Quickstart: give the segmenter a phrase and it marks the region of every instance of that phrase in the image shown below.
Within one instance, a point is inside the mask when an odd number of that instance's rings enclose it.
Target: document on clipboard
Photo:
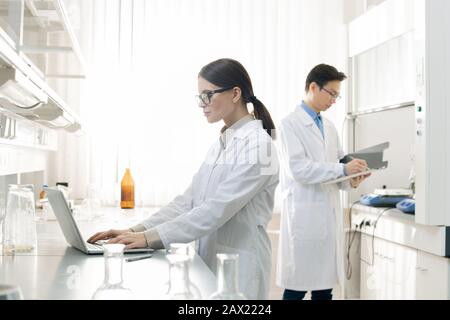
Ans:
[[[382,170],[383,169],[373,169],[371,170],[367,170],[363,172],[362,172],[347,176],[344,176],[340,178],[329,181],[322,183],[322,185],[327,185],[339,183],[346,181],[351,179],[369,174]]]
[[[389,141],[384,143],[367,148],[354,153],[350,153],[340,160],[340,163],[346,164],[351,161],[355,159],[360,159],[366,161],[368,166],[368,170],[366,171],[347,176],[345,176],[322,183],[324,185],[326,185],[338,183],[361,176],[376,172],[388,168],[388,162],[383,160],[383,154],[384,150],[388,149],[390,145]]]

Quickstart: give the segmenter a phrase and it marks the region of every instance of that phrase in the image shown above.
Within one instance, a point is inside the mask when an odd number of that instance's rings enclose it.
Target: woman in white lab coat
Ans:
[[[288,300],[303,299],[307,291],[312,291],[312,299],[332,299],[332,288],[339,283],[343,284],[344,267],[343,254],[343,217],[339,197],[339,190],[358,186],[366,177],[357,178],[342,184],[323,185],[324,182],[365,170],[367,166],[366,161],[356,159],[345,166],[338,161],[344,157],[337,132],[333,124],[320,114],[328,109],[338,100],[341,81],[345,80],[345,75],[337,71],[333,66],[319,65],[310,72],[306,81],[306,96],[303,102],[289,115],[280,124],[281,162],[280,183],[283,202],[277,270],[277,285],[286,289],[282,298]]]
[[[127,248],[149,247],[157,249],[169,247],[170,243],[187,243],[196,240],[197,252],[214,273],[216,270],[216,253],[239,254],[239,289],[250,299],[266,299],[269,287],[271,260],[271,247],[266,228],[272,214],[275,190],[278,184],[278,161],[271,137],[274,133],[274,125],[269,113],[261,101],[255,97],[249,75],[239,62],[229,59],[221,59],[208,64],[200,71],[198,79],[198,102],[208,122],[213,123],[223,120],[225,125],[217,142],[213,145],[188,189],[169,204],[143,222],[127,230],[112,230],[95,234],[87,241],[94,242],[103,239],[111,239],[109,243],[125,243]],[[254,111],[251,115],[247,108],[248,103],[253,103]]]

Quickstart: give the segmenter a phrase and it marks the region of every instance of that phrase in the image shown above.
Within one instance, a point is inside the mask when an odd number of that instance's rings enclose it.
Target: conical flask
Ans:
[[[212,296],[211,294],[210,300],[245,300],[247,299],[243,294],[239,292],[238,283],[238,260],[239,256],[236,254],[217,254],[217,266],[218,270],[217,281],[217,290]]]
[[[92,298],[95,300],[130,300],[134,298],[131,290],[123,286],[122,270],[123,262],[123,250],[126,245],[120,244],[103,244],[104,251],[105,273],[103,284],[97,289]]]
[[[198,300],[202,298],[199,293],[192,289],[192,287],[189,275],[190,258],[188,255],[178,254],[169,254],[165,257],[169,260],[169,270],[170,276],[169,289],[167,293],[165,298],[168,300]]]
[[[127,168],[121,182],[121,208],[124,209],[133,209],[135,206],[135,188],[134,181],[131,175],[130,169],[128,168]]]
[[[167,254],[178,255],[184,255],[188,257],[188,265],[189,269],[192,264],[193,259],[194,255],[194,251],[188,243],[171,243],[169,249],[167,249]],[[189,288],[191,292],[195,299],[201,299],[201,294],[199,288],[191,281],[189,281]],[[165,285],[165,290],[167,296],[171,292],[171,282],[172,268],[175,264],[169,262],[169,277],[168,281]]]

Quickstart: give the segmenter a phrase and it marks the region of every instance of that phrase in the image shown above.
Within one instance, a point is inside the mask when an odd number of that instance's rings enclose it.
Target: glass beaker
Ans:
[[[13,285],[7,285],[1,284],[0,287],[0,301],[3,300],[23,300],[24,298],[21,290],[20,287]]]
[[[102,216],[101,203],[99,196],[99,189],[93,184],[89,184],[87,187],[86,197],[83,201],[81,205],[80,210],[81,219],[90,221],[95,218]]]
[[[13,253],[30,252],[37,247],[37,241],[35,215],[35,206],[33,185],[9,185],[8,190],[5,225],[4,228],[4,233],[3,250],[7,253]]]
[[[186,255],[189,259],[188,261],[189,267],[192,263],[193,257],[195,252],[194,250],[189,243],[171,243],[169,249],[167,249],[167,253],[169,254],[180,255]],[[196,298],[196,299],[200,299],[201,298],[201,294],[199,289],[191,280],[190,282],[190,289],[193,294]],[[170,293],[171,287],[171,278],[170,278],[172,265],[170,263],[169,266],[169,279],[167,283],[166,284],[166,294]]]
[[[131,290],[123,286],[122,270],[123,264],[123,252],[125,245],[123,244],[103,244],[104,251],[105,273],[103,284],[97,289],[92,298],[95,300],[130,300],[134,298],[133,294]]]
[[[210,300],[245,300],[247,299],[243,294],[239,292],[238,283],[238,262],[239,254],[217,254],[217,266],[218,270],[217,283],[217,291],[211,295]]]
[[[6,204],[1,194],[0,195],[0,244],[4,245],[3,244],[4,232],[3,233],[4,226],[3,222],[6,217]]]
[[[177,254],[186,255],[190,257],[192,256],[192,250],[189,243],[171,243],[169,249],[167,249],[167,252],[170,254]]]
[[[101,202],[100,187],[94,184],[89,184],[87,188],[87,203],[91,218],[102,217]]]
[[[192,289],[192,284],[190,280],[189,273],[189,268],[191,259],[190,256],[183,254],[169,254],[165,257],[169,260],[169,286],[168,291],[166,294],[166,299],[171,300],[197,300],[201,299],[199,291]]]

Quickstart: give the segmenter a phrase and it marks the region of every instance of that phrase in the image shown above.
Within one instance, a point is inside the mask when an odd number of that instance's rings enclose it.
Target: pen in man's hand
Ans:
[[[140,260],[150,258],[152,257],[151,253],[150,255],[147,255],[135,257],[126,258],[125,261],[127,262],[131,262]]]

